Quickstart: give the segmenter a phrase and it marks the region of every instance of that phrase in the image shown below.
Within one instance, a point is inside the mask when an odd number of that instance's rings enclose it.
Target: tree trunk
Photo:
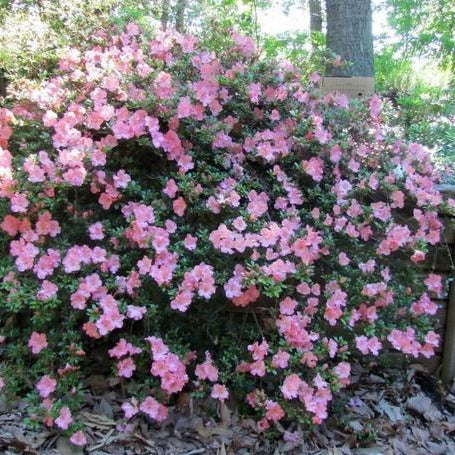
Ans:
[[[310,24],[310,34],[311,44],[314,50],[319,46],[320,42],[318,35],[322,33],[322,0],[309,0]]]
[[[321,0],[309,0],[310,22],[310,31],[312,35],[315,32],[322,32],[322,11]]]
[[[371,0],[326,0],[327,24],[327,47],[340,56],[343,61],[352,62],[347,68],[333,67],[327,68],[327,76],[353,76],[374,77],[373,52],[372,17]]]
[[[0,97],[6,97],[7,93],[7,77],[6,79],[5,73],[3,69],[0,69]]]
[[[187,4],[187,0],[179,0],[177,1],[176,10],[176,14],[175,27],[178,32],[183,32],[184,30],[184,17],[185,11]]]
[[[166,30],[168,25],[169,17],[169,2],[168,0],[164,0],[162,1],[161,12],[161,26],[162,30]]]

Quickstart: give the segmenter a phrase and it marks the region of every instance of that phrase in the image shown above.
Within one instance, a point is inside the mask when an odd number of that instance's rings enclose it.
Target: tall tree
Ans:
[[[320,39],[322,31],[322,0],[309,0],[310,26],[310,34],[311,42],[313,49],[316,49],[321,43]]]
[[[322,32],[322,7],[321,0],[309,0],[310,22],[310,31],[313,35],[313,33],[318,33]]]
[[[169,19],[169,1],[167,0],[163,0],[161,4],[161,18],[160,16],[161,28],[166,31],[168,25]]]
[[[187,5],[187,0],[177,0],[176,11],[175,27],[177,31],[182,32],[184,28],[184,22],[185,12]]]
[[[350,62],[350,66],[331,67],[327,69],[328,76],[359,76],[370,77],[374,76],[373,53],[372,16],[371,0],[326,0],[327,26],[327,47],[340,56],[342,60]]]
[[[441,66],[450,70],[455,74],[455,0],[386,0],[389,7],[389,21],[401,38],[399,44],[401,48],[408,55],[425,55],[435,58]]]

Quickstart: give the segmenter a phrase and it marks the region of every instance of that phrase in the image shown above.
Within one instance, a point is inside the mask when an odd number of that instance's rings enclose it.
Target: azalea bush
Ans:
[[[147,37],[133,24],[114,36],[99,33],[92,48],[72,48],[59,63],[59,73],[44,84],[26,90],[10,109],[0,109],[0,237],[2,252],[0,293],[1,389],[8,396],[28,396],[31,421],[66,431],[76,445],[87,441],[75,413],[85,390],[84,379],[92,372],[116,376],[126,421],[140,414],[162,423],[180,391],[224,401],[233,396],[257,417],[259,429],[265,430],[276,422],[321,423],[328,415],[328,405],[339,389],[349,384],[352,359],[377,355],[390,347],[412,357],[431,357],[440,341],[431,324],[438,307],[432,300],[444,290],[440,276],[420,272],[429,247],[440,241],[441,224],[436,213],[443,206],[454,209],[454,200],[444,202],[434,185],[435,174],[426,151],[416,143],[406,144],[383,124],[380,98],[350,102],[344,95],[320,95],[317,73],[304,80],[292,64],[259,59],[252,39],[233,33],[216,53],[208,51],[192,37],[170,32]]]

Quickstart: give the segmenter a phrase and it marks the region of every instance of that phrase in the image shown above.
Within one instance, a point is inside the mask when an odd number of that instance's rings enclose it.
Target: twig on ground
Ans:
[[[206,448],[197,448],[199,449],[194,449],[182,455],[195,455],[203,453],[206,451]]]
[[[115,435],[113,438],[112,436],[115,430],[111,429],[98,443],[88,449],[88,452],[92,452],[105,446],[111,443],[115,438]]]

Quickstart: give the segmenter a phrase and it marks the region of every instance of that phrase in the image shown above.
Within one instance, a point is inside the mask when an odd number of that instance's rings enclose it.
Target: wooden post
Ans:
[[[442,381],[447,385],[450,385],[455,376],[455,270],[452,273],[452,281],[450,287],[449,300],[448,304],[444,338],[441,377]]]
[[[441,372],[441,378],[444,384],[451,385],[451,384],[455,377],[455,269],[452,268],[449,297],[445,327],[444,326],[443,354]],[[446,196],[453,197],[455,196],[455,185],[449,185],[438,185],[438,190]],[[451,247],[452,252],[455,250],[452,245]]]

